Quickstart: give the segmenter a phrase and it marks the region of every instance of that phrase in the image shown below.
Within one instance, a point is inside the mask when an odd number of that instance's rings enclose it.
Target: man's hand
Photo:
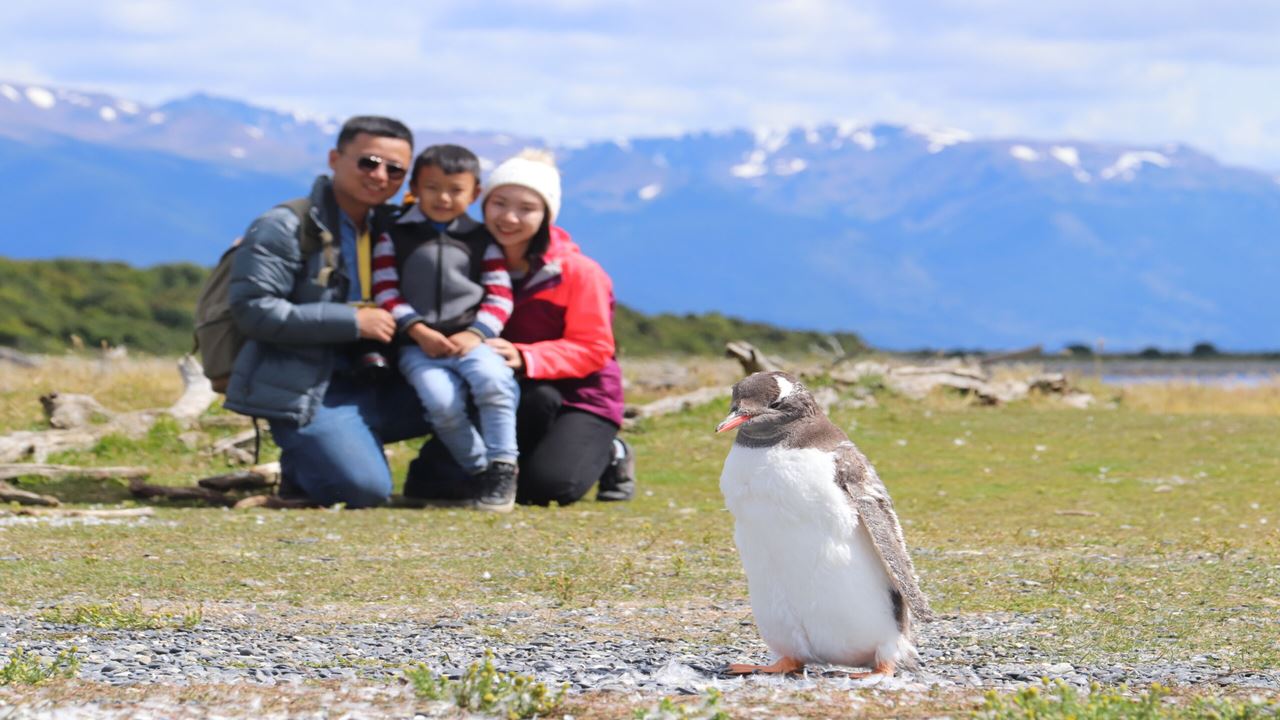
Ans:
[[[511,368],[518,373],[523,369],[524,365],[522,356],[517,348],[510,342],[502,338],[491,338],[483,341],[488,345],[499,355],[503,358],[507,366]]]
[[[428,357],[437,358],[458,354],[458,347],[451,339],[420,322],[413,324],[407,331],[407,333]]]
[[[449,340],[453,342],[458,349],[457,354],[461,356],[468,353],[482,342],[482,338],[474,332],[465,330],[449,336]]]
[[[396,323],[390,312],[377,307],[361,307],[356,310],[356,317],[361,338],[374,340],[384,343],[388,343],[393,339],[396,328]]]

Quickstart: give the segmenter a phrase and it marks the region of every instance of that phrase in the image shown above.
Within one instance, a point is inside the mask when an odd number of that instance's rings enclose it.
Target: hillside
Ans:
[[[1104,340],[1108,348],[1187,347],[1204,340],[1233,351],[1274,349],[1274,309],[1280,300],[1280,182],[1265,172],[1225,165],[1185,144],[1131,145],[1076,139],[976,138],[962,131],[878,123],[824,125],[623,139],[554,147],[564,174],[563,227],[612,274],[619,301],[644,313],[719,313],[788,328],[857,329],[874,345],[889,348],[1062,346]],[[300,116],[200,94],[151,107],[106,95],[0,82],[0,177],[17,212],[0,247],[0,255],[25,259],[76,257],[151,265],[165,261],[207,264],[265,207],[305,192],[337,130],[335,120]],[[494,133],[417,130],[418,146],[450,139],[474,147],[487,167],[537,140]]]
[[[153,354],[175,354],[190,351],[192,343],[193,306],[208,269],[194,264],[169,264],[140,269],[122,263],[75,260],[25,261],[0,258],[0,303],[11,311],[0,316],[0,345],[28,352],[57,353],[69,348],[72,334],[89,346],[118,345]],[[786,330],[760,323],[752,323],[714,313],[695,315],[647,315],[619,305],[614,320],[620,356],[671,355],[714,355],[722,353],[726,341],[744,339],[769,352],[807,350],[813,345],[825,346],[826,333]],[[858,335],[846,332],[834,335],[847,352],[865,348]]]

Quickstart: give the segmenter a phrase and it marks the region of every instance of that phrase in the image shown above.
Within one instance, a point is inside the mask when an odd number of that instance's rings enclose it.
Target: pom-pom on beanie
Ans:
[[[555,165],[553,156],[547,151],[532,149],[526,149],[515,156],[503,162],[492,171],[485,182],[481,200],[482,209],[490,193],[499,186],[512,185],[528,188],[539,194],[546,203],[549,223],[554,223],[559,213],[561,202],[561,181],[559,172]]]

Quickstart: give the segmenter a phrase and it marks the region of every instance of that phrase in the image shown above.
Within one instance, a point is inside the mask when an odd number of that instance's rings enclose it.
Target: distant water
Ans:
[[[1098,362],[1087,359],[1048,359],[1039,362],[1046,370],[1064,372],[1077,377],[1099,378],[1104,383],[1120,385],[1163,383],[1191,383],[1227,386],[1254,386],[1271,383],[1280,383],[1280,360],[1188,359],[1166,360],[1105,360]]]

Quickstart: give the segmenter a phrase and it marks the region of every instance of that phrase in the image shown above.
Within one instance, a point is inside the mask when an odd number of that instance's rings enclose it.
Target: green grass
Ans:
[[[1062,682],[1051,684],[1045,679],[1040,686],[1032,686],[1006,696],[989,691],[981,709],[972,715],[979,720],[1194,720],[1201,719],[1224,720],[1248,720],[1280,717],[1280,703],[1257,699],[1240,699],[1203,697],[1181,704],[1174,703],[1167,688],[1156,684],[1136,695],[1122,689],[1104,689],[1095,685],[1085,694]]]
[[[976,408],[948,396],[914,404],[880,393],[880,406],[832,413],[876,466],[894,499],[926,593],[940,613],[1039,612],[1038,630],[1018,641],[1071,661],[1145,662],[1210,654],[1235,669],[1276,667],[1280,660],[1280,459],[1280,413],[1235,413],[1230,406],[1183,407],[1175,414],[1155,414],[1126,399],[1118,408],[1079,411],[1038,400],[997,408]],[[17,524],[0,527],[5,556],[0,604],[19,614],[53,603],[130,604],[145,587],[147,607],[171,613],[202,606],[216,617],[218,603],[255,604],[334,622],[459,614],[459,608],[501,612],[517,606],[552,613],[600,604],[637,610],[635,633],[661,632],[694,642],[725,644],[754,630],[715,607],[746,598],[746,584],[732,541],[732,523],[718,491],[718,475],[732,438],[712,432],[728,402],[642,422],[627,434],[639,457],[640,495],[631,503],[599,504],[589,500],[566,508],[520,508],[508,515],[439,510],[238,512],[160,503],[154,520],[108,524]],[[112,439],[61,461],[152,466],[164,482],[187,483],[227,465],[188,449],[178,428],[162,425],[140,440]],[[79,503],[125,500],[85,485],[22,482]],[[674,628],[645,626],[644,608],[673,608],[696,620]],[[393,447],[392,466],[400,477],[416,445]],[[498,638],[499,630],[476,623],[472,630]],[[514,642],[524,629],[500,638]]]

